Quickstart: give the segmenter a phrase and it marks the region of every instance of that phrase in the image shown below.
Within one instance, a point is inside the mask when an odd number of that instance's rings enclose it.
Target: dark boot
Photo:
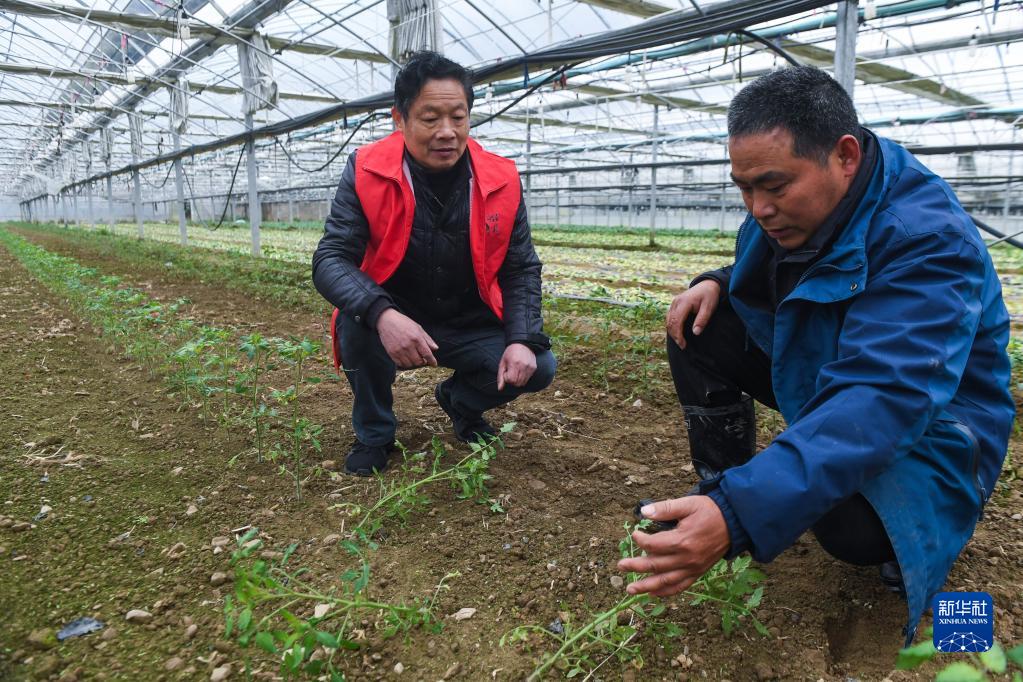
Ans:
[[[893,560],[879,564],[879,570],[881,581],[887,590],[906,598],[906,593],[905,585],[900,566],[897,560]]]
[[[463,442],[476,442],[481,439],[485,444],[498,436],[497,430],[483,418],[482,413],[463,415],[454,408],[448,395],[448,384],[452,379],[436,384],[435,391],[435,398],[439,405],[452,421],[456,437]]]
[[[715,407],[683,406],[690,447],[691,458],[695,469],[701,479],[706,480],[719,475],[726,469],[744,464],[756,453],[754,401],[747,395],[743,395],[739,402],[730,405]]]
[[[366,445],[356,440],[346,458],[344,465],[345,473],[361,476],[371,476],[382,472],[387,468],[389,456],[395,449],[393,443],[382,446],[372,446]]]

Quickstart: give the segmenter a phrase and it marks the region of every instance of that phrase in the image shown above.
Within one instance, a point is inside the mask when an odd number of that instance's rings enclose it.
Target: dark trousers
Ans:
[[[439,365],[455,370],[447,387],[452,407],[462,415],[477,415],[512,401],[521,394],[542,391],[553,381],[557,362],[550,350],[536,352],[537,369],[524,387],[506,385],[502,391],[497,391],[497,369],[505,348],[504,330],[499,326],[465,329],[446,328],[442,325],[423,326],[440,348],[434,354]],[[378,446],[393,444],[397,423],[393,410],[392,386],[398,369],[385,350],[376,331],[368,328],[342,313],[338,318],[340,343],[342,350],[344,371],[354,394],[352,421],[356,438],[365,445]]]
[[[683,406],[717,407],[737,403],[744,392],[771,409],[778,409],[772,385],[770,358],[748,337],[743,322],[724,298],[700,336],[692,335],[691,318],[685,328],[686,349],[682,349],[669,337],[667,341],[667,353],[678,399]],[[894,560],[894,551],[880,518],[865,497],[858,493],[834,507],[811,528],[824,549],[833,556],[848,563],[859,565],[872,565]]]

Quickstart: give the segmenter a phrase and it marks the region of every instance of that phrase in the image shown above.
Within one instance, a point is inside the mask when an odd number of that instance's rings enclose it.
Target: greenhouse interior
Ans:
[[[890,334],[911,348],[916,328],[937,326],[945,302],[966,297],[957,333],[991,333],[999,352],[981,362],[983,391],[960,400],[980,410],[1023,394],[1023,0],[139,0],[0,0],[0,245],[4,325],[0,550],[0,680],[430,679],[460,680],[1020,680],[1023,670],[1023,445],[1017,428],[985,421],[972,457],[995,456],[981,496],[983,514],[948,521],[949,550],[941,534],[888,543],[898,573],[893,590],[875,568],[837,560],[816,526],[803,524],[776,560],[738,506],[722,518],[748,528],[747,553],[709,564],[675,597],[628,593],[616,561],[641,555],[630,534],[637,502],[710,495],[693,446],[695,427],[678,381],[670,311],[710,272],[740,261],[742,225],[755,223],[729,144],[729,105],[749,84],[785,68],[817,66],[850,95],[860,125],[898,147],[944,182],[989,277],[980,323],[965,288],[907,278],[929,320],[911,306],[885,308]],[[367,478],[351,476],[349,444],[365,441],[352,415],[356,386],[340,353],[339,307],[309,270],[327,244],[343,173],[356,152],[396,132],[395,78],[410,58],[432,51],[466,68],[473,85],[468,135],[487,151],[515,162],[534,251],[542,263],[543,351],[558,357],[554,384],[490,412],[494,439],[464,439],[437,382],[446,375],[428,361],[393,378],[398,450]],[[870,408],[850,408],[835,437],[852,439],[893,426],[885,407],[941,422],[972,383],[964,348],[947,339],[904,355],[935,353],[925,387],[904,388],[901,367],[880,370],[887,395]],[[843,372],[800,378],[813,400],[788,408],[777,363],[766,373],[772,399],[759,401],[750,442],[764,453],[793,445],[799,422]],[[842,308],[785,336],[773,326],[774,357],[830,324],[840,328],[821,353],[892,356],[887,341],[853,353],[842,334],[856,333],[852,297]],[[945,595],[970,596],[994,618],[951,654],[935,600]],[[933,584],[917,588],[906,555],[930,551],[947,563],[917,567]],[[910,397],[946,380],[954,397],[922,407]],[[842,297],[869,293],[877,259]],[[895,538],[878,502],[868,495],[886,532]],[[744,345],[771,346],[747,328]],[[856,476],[882,477],[873,459]]]

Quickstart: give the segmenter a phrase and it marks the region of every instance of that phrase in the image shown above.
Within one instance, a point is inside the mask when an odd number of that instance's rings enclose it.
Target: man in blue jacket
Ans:
[[[678,520],[677,529],[653,535],[637,532],[634,539],[648,556],[620,561],[620,569],[651,574],[627,586],[630,592],[669,596],[685,589],[721,558],[749,551],[757,561],[770,562],[809,528],[827,552],[849,564],[881,566],[882,580],[906,594],[909,610],[908,638],[970,536],[999,475],[1015,411],[1009,388],[1009,319],[986,246],[948,185],[897,144],[860,127],[851,99],[829,75],[811,66],[778,70],[753,81],[735,97],[727,114],[732,175],[749,212],[737,235],[735,264],[701,276],[673,302],[667,318],[669,362],[688,428],[691,457],[701,480],[693,494],[649,505],[643,514],[658,520]],[[781,412],[789,427],[767,447],[756,454],[753,398]]]

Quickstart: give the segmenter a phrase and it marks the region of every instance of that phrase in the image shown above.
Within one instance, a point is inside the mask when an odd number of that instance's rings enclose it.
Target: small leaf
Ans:
[[[753,593],[748,599],[746,603],[747,608],[751,610],[756,609],[760,604],[762,599],[764,588],[761,586],[755,589]]]
[[[345,639],[341,639],[343,640],[339,640],[339,647],[348,650],[357,650],[361,647],[359,644],[353,641]]]
[[[317,631],[315,637],[318,643],[330,649],[337,649],[340,645],[338,638],[329,632],[321,631]]]
[[[935,682],[984,682],[986,676],[983,671],[979,670],[968,663],[961,661],[957,661],[950,664],[936,675]]]
[[[1007,665],[1007,661],[1005,653],[1001,646],[996,641],[990,649],[979,654],[979,658],[982,664],[989,670],[1000,675],[1006,672]]]
[[[754,618],[753,621],[754,626],[758,633],[766,637],[771,637],[770,633],[764,624],[759,620]]]
[[[916,668],[923,663],[932,659],[936,653],[932,639],[928,638],[915,645],[899,650],[896,666],[898,670],[908,670]]]
[[[278,653],[274,643],[274,637],[268,632],[258,632],[253,639],[255,645],[271,654],[276,654]]]
[[[247,608],[243,610],[238,619],[238,627],[240,631],[246,631],[251,623],[252,616],[252,612],[250,608]]]
[[[1007,656],[1010,661],[1019,667],[1023,667],[1023,643],[1014,647],[1007,652]]]

